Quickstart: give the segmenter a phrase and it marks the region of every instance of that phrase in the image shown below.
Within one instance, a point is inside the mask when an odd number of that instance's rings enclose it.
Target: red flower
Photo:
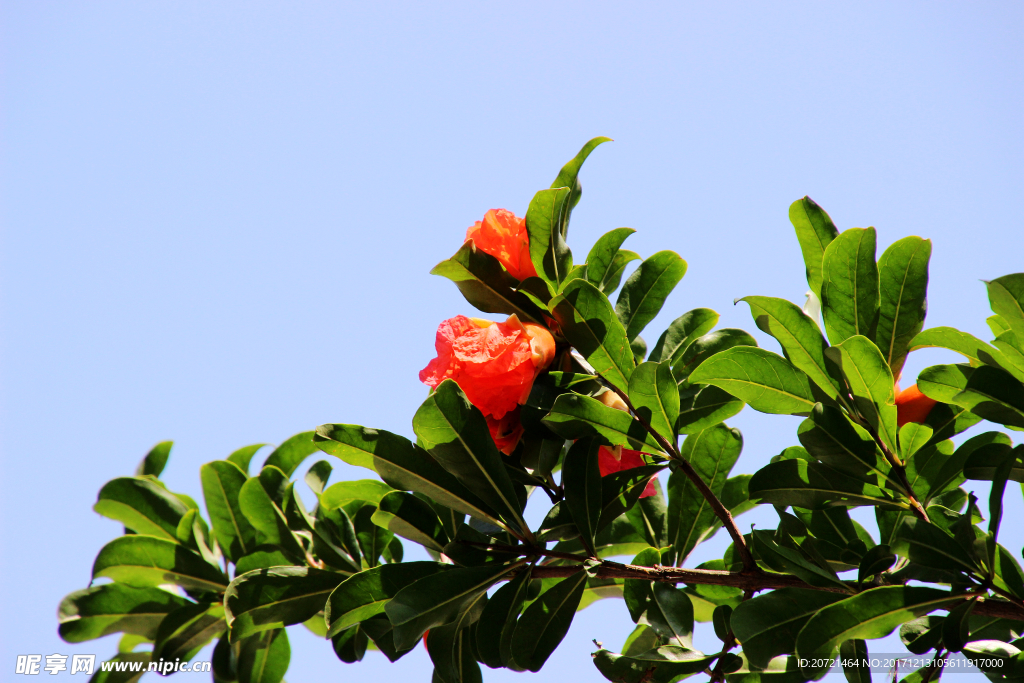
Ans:
[[[536,376],[552,362],[555,350],[554,338],[545,328],[532,323],[522,324],[514,314],[502,323],[459,316],[443,321],[438,328],[435,341],[437,356],[419,374],[420,381],[434,388],[447,378],[455,380],[471,402],[486,415],[499,420],[526,401]]]
[[[520,421],[520,407],[516,406],[513,410],[507,413],[502,418],[498,419],[486,415],[487,425],[493,440],[499,451],[507,455],[511,455],[523,434],[524,429]]]
[[[926,420],[930,412],[937,402],[923,394],[915,384],[900,392],[897,384],[897,395],[895,401],[897,409],[897,426],[901,427],[908,423],[921,423]]]
[[[648,465],[642,457],[642,452],[628,449],[618,446],[611,448],[600,446],[598,456],[599,471],[602,477],[620,471]],[[656,495],[657,491],[652,477],[648,482],[640,498]]]
[[[483,221],[478,221],[466,231],[466,241],[472,240],[478,249],[496,258],[514,278],[521,281],[532,276],[538,276],[530,257],[528,234],[525,219],[516,217],[513,213],[504,209],[491,209],[485,215]]]

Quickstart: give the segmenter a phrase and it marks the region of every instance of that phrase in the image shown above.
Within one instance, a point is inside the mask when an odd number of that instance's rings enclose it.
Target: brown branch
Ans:
[[[757,574],[716,570],[687,569],[671,567],[647,567],[622,564],[615,562],[605,561],[591,570],[599,578],[615,578],[648,580],[674,584],[679,583],[728,586],[754,592],[782,588],[798,588],[851,595],[859,592],[851,582],[845,589],[837,585],[827,586],[813,586],[792,575],[761,572]],[[979,599],[971,614],[1024,621],[1024,606],[993,598]],[[531,576],[535,578],[564,578],[575,574],[585,568],[581,565],[542,565],[533,567]]]

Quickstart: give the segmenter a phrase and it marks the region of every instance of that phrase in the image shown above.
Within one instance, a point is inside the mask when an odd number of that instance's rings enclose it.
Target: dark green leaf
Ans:
[[[602,508],[602,484],[598,461],[598,454],[601,443],[600,439],[589,438],[579,440],[570,448],[564,459],[562,471],[562,484],[565,494],[564,504],[569,511],[584,544],[591,556],[596,557],[594,543]]]
[[[218,544],[229,559],[236,561],[253,550],[257,544],[256,530],[242,512],[238,499],[240,490],[247,480],[246,474],[235,463],[228,461],[214,461],[203,465],[200,469],[200,474],[206,506]]]
[[[136,476],[142,476],[149,475],[158,478],[164,469],[169,458],[170,452],[173,445],[173,441],[165,441],[157,444],[151,449],[139,464],[135,472]]]
[[[674,439],[676,422],[678,418],[680,407],[679,391],[669,363],[646,362],[639,365],[630,376],[628,394],[636,415],[654,428],[657,432],[670,441]]]
[[[694,611],[690,599],[682,590],[661,582],[654,582],[652,586],[652,598],[647,609],[647,621],[666,644],[691,649],[694,623]]]
[[[696,339],[708,333],[720,319],[718,313],[710,309],[704,308],[698,308],[684,314],[672,322],[658,340],[650,355],[650,360],[656,362],[667,362],[671,365],[675,364],[689,345]]]
[[[630,343],[630,347],[633,354],[635,362],[638,364],[643,362],[647,352],[647,342],[641,337],[637,335]]]
[[[378,510],[372,513],[372,521],[393,533],[413,541],[437,552],[442,552],[444,547],[450,540],[436,512],[430,505],[411,494],[403,492],[392,492],[381,499]]]
[[[960,353],[975,363],[994,364],[999,365],[998,360],[1002,357],[998,350],[973,336],[950,327],[937,327],[922,331],[911,340],[908,352],[923,348],[944,348]]]
[[[628,264],[634,261],[641,260],[640,255],[635,252],[623,249],[619,249],[617,253],[613,256],[611,264],[608,266],[607,273],[603,281],[598,287],[600,291],[607,295],[615,291],[621,282],[622,276]]]
[[[550,188],[561,188],[566,187],[570,189],[568,211],[570,212],[578,203],[581,197],[582,189],[578,178],[578,174],[584,162],[596,147],[613,139],[604,136],[591,139],[583,146],[576,156],[564,165],[552,184]],[[568,215],[565,222],[568,223]]]
[[[783,505],[792,505],[809,509],[820,508],[831,505],[859,506],[870,505],[909,509],[906,503],[896,501],[877,487],[834,470],[822,464],[798,459],[789,459],[772,463],[755,473],[749,484],[750,499],[758,499],[762,502]]]
[[[668,543],[672,549],[670,561],[679,567],[698,544],[707,538],[715,530],[717,517],[708,503],[687,475],[680,469],[671,474],[668,484],[669,497],[668,516]],[[718,425],[686,437],[680,452],[716,496],[721,495],[729,474],[741,452],[743,443],[740,431],[722,425]]]
[[[130,652],[117,655],[108,660],[110,671],[104,671],[98,667],[95,674],[89,679],[89,683],[134,683],[139,680],[145,671],[147,666],[151,661],[151,652]],[[139,673],[134,673],[133,665],[140,665]],[[118,670],[119,665],[125,668]]]
[[[1024,339],[1024,273],[1018,273],[1000,277],[986,283],[991,307],[994,312],[1002,318],[1019,339]]]
[[[97,503],[92,507],[97,513],[120,522],[137,533],[173,540],[177,540],[176,529],[183,515],[188,511],[189,507],[173,494],[154,481],[139,477],[120,477],[107,482],[99,492]]]
[[[849,683],[871,683],[871,663],[868,657],[868,649],[865,641],[860,639],[845,641],[841,644],[839,650],[844,675]]]
[[[365,479],[364,480],[342,481],[332,485],[320,496],[320,505],[330,509],[345,507],[356,501],[362,501],[376,506],[387,495],[395,491],[392,487],[377,480]],[[430,457],[421,451],[420,457]]]
[[[587,574],[584,570],[560,581],[543,593],[527,607],[517,624],[512,638],[511,651],[512,657],[518,665],[530,671],[538,672],[567,633],[586,586]]]
[[[851,228],[842,233],[825,248],[821,292],[823,318],[828,338],[835,346],[856,335],[873,338],[879,314],[879,279],[875,256],[876,234],[874,228]]]
[[[1003,438],[987,443],[978,445],[966,459],[963,468],[964,477],[968,479],[992,481],[996,479],[997,470],[1006,458],[1013,458],[1007,479],[1019,482],[1024,482],[1024,465],[1020,461],[1020,446],[1015,449],[1009,444],[1009,439],[1000,433],[990,432],[979,436],[998,435]],[[1011,451],[1017,451],[1017,456],[1010,455]]]
[[[915,654],[921,655],[936,647],[941,643],[942,627],[945,617],[935,616],[926,616],[904,623],[900,628],[899,634],[902,641],[909,651]]]
[[[730,622],[733,632],[742,645],[745,656],[756,667],[764,669],[774,656],[795,652],[797,635],[815,612],[842,599],[843,595],[807,589],[782,588],[743,602],[734,609]]]
[[[969,618],[971,611],[976,604],[976,600],[966,600],[950,610],[942,625],[942,641],[944,649],[950,652],[960,652],[968,641],[970,635]]]
[[[373,522],[372,517],[376,509],[371,505],[363,505],[355,513],[352,519],[361,554],[367,566],[372,568],[378,564],[380,559],[394,538],[394,534]]]
[[[918,378],[917,386],[925,395],[934,400],[946,403],[952,402],[955,397],[966,388],[969,377],[974,373],[975,369],[965,364],[958,364],[954,365],[941,365],[931,366],[922,371]]]
[[[310,488],[318,497],[322,495],[327,486],[328,481],[333,468],[329,462],[325,460],[320,460],[313,464],[305,475],[304,480]]]
[[[411,647],[428,629],[450,622],[467,606],[510,571],[513,567],[493,566],[458,568],[427,576],[403,588],[385,605],[385,611],[394,627],[395,646],[401,649]]]
[[[354,625],[384,612],[385,606],[400,590],[421,579],[444,570],[446,565],[433,562],[410,562],[406,563],[380,565],[351,576],[340,583],[329,596],[325,609],[325,618],[329,626],[328,635],[332,636]]]
[[[897,554],[907,557],[916,564],[935,569],[963,573],[971,573],[979,570],[978,564],[970,551],[951,536],[933,524],[929,524],[915,518],[905,518],[897,529],[893,549]]]
[[[894,377],[899,377],[912,339],[922,330],[926,312],[926,296],[928,280],[928,268],[931,251],[931,242],[916,236],[910,236],[895,242],[884,251],[878,263],[879,275],[880,307],[875,340],[890,368]]]
[[[482,683],[482,675],[474,653],[473,630],[470,626],[470,622],[475,622],[486,600],[486,596],[481,595],[471,607],[461,613],[453,623],[431,629],[425,638],[426,647],[434,666],[433,680],[438,680],[444,683]]]
[[[714,385],[696,386],[685,383],[679,387],[680,412],[675,429],[682,434],[693,434],[723,422],[739,413],[746,404]]]
[[[341,662],[348,663],[354,663],[362,659],[368,645],[368,638],[361,626],[344,631],[331,638],[331,642],[336,655]]]
[[[591,283],[600,288],[612,273],[611,269],[616,255],[619,251],[622,244],[635,230],[623,227],[612,230],[606,233],[599,238],[587,256],[586,265],[587,269],[586,276]]]
[[[881,544],[875,546],[867,551],[864,555],[859,566],[858,575],[858,582],[863,583],[873,576],[889,569],[895,564],[897,557],[892,552],[889,545],[885,544]]]
[[[188,589],[219,592],[228,585],[227,578],[216,568],[205,561],[196,553],[172,541],[154,537],[137,535],[119,537],[105,545],[100,551],[95,560],[92,573],[93,578],[106,577],[130,586],[147,587],[173,583]]]
[[[434,458],[466,487],[480,497],[520,534],[530,535],[529,527],[523,519],[521,507],[501,456],[490,435],[484,416],[469,400],[453,380],[444,380],[418,409],[413,419],[413,429]]]
[[[652,582],[648,580],[636,579],[625,579],[623,589],[623,597],[631,618],[636,624],[647,609],[652,597]],[[636,566],[653,567],[662,563],[661,552],[656,548],[646,548],[636,555],[630,564]]]
[[[538,191],[531,201],[525,218],[529,239],[530,258],[539,276],[551,285],[558,285],[572,267],[572,256],[565,242],[565,236],[570,210],[570,188],[559,188]]]
[[[294,565],[295,561],[275,546],[264,545],[241,557],[237,560],[234,571],[236,576],[258,569],[281,566]]]
[[[983,366],[975,369],[968,379],[965,389],[953,398],[953,402],[990,421],[1009,426],[1024,429],[1024,385],[1001,369],[989,366]]]
[[[186,605],[169,614],[160,624],[153,649],[153,660],[174,660],[178,658],[187,661],[193,657],[200,648],[226,630],[225,610],[222,603],[209,604]]]
[[[660,251],[645,259],[626,281],[617,299],[615,312],[626,331],[628,339],[634,339],[660,311],[667,297],[686,273],[687,264],[679,255],[671,251]]]
[[[297,467],[310,455],[317,452],[319,448],[313,439],[314,432],[310,431],[292,436],[275,449],[268,457],[264,464],[264,468],[271,466],[278,467],[288,478],[292,475]]]
[[[798,427],[798,436],[801,443],[811,455],[831,468],[857,478],[898,489],[900,484],[889,475],[890,467],[881,454],[874,441],[864,429],[852,423],[846,415],[837,408],[817,404],[809,417]]]
[[[744,346],[735,346],[713,356],[701,364],[689,377],[690,382],[696,384],[713,384],[743,401],[759,412],[779,414],[808,414],[817,402],[813,394],[809,377],[782,357],[759,348]]]
[[[842,385],[834,378],[835,370],[827,365],[825,351],[828,346],[816,322],[794,304],[783,299],[759,296],[749,296],[738,300],[748,303],[753,317],[758,328],[774,337],[780,344],[786,356],[793,365],[806,373],[825,394],[834,399]]]
[[[687,345],[673,365],[673,372],[678,382],[686,381],[692,372],[711,356],[737,346],[757,347],[757,342],[750,334],[742,330],[731,328],[725,328],[702,335]]]
[[[253,456],[262,448],[268,444],[259,443],[243,447],[231,453],[225,460],[233,463],[239,467],[244,473],[248,474],[250,463]]]
[[[231,640],[236,641],[261,631],[280,628],[305,621],[324,609],[328,597],[347,575],[305,567],[275,567],[267,569],[259,569],[236,577],[227,588],[224,599],[227,620],[231,628]]]
[[[320,426],[317,431],[317,442],[321,449],[349,463],[374,469],[393,488],[418,492],[450,509],[498,524],[496,514],[482,501],[465,487],[425,451],[403,437],[384,431],[352,425],[333,424]],[[324,497],[329,497],[338,483],[329,488]]]
[[[805,264],[807,281],[813,293],[821,300],[823,256],[829,244],[840,234],[828,214],[807,196],[792,203],[789,209],[789,218],[795,229]]]
[[[259,478],[250,478],[240,487],[238,495],[238,503],[242,513],[257,531],[257,539],[260,543],[281,546],[286,552],[301,557],[305,554],[301,543],[291,530],[283,513],[267,492]]]
[[[550,308],[561,329],[562,334],[569,342],[605,380],[624,390],[628,387],[628,380],[635,366],[633,355],[625,329],[617,317],[606,296],[586,280],[573,280],[562,292],[551,301]]]
[[[281,683],[289,665],[291,652],[286,631],[281,629],[278,630],[264,631],[243,641],[239,649],[237,668],[239,683]]]
[[[495,257],[478,249],[473,241],[469,240],[450,258],[438,264],[429,272],[452,280],[468,302],[479,310],[488,313],[516,314],[522,321],[543,322],[540,310],[523,292],[516,291],[517,281],[503,267]]]
[[[190,604],[185,599],[167,591],[155,588],[135,588],[119,583],[109,583],[70,593],[61,602],[58,610],[59,636],[68,643],[83,642],[117,632],[137,634],[151,640],[156,637],[159,625],[170,612]]]
[[[487,602],[482,613],[476,630],[477,648],[482,662],[492,669],[509,666],[511,642],[517,620],[525,601],[531,574],[529,567],[525,567],[510,581],[499,588]]]
[[[895,404],[894,378],[879,349],[866,337],[855,334],[846,338],[841,344],[829,350],[829,354],[840,366],[852,393],[856,408],[893,454],[898,452],[897,425],[897,412]]]
[[[631,656],[621,655],[602,649],[592,654],[595,665],[605,678],[616,683],[668,683],[707,669],[716,658],[707,656],[698,651],[685,649],[674,646],[663,646],[650,651]]]
[[[821,678],[829,669],[827,662],[835,650],[843,641],[853,639],[872,639],[885,637],[901,624],[935,610],[944,608],[962,599],[944,591],[920,587],[885,586],[871,589],[822,608],[808,620],[798,635],[796,654],[808,664],[800,668],[813,679]]]
[[[630,448],[661,451],[661,448],[643,426],[628,413],[609,407],[595,399],[577,394],[567,393],[558,397],[549,414],[543,421],[546,426],[561,437],[568,439],[576,439],[591,436],[600,436],[614,445],[623,445]]]

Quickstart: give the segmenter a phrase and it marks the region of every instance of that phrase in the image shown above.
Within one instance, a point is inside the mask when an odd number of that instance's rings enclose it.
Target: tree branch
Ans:
[[[599,578],[615,578],[648,580],[674,584],[679,583],[728,586],[754,592],[782,588],[798,588],[850,595],[857,594],[857,588],[852,583],[845,588],[837,586],[813,586],[792,575],[765,572],[753,573],[716,570],[686,569],[671,567],[647,567],[623,564],[610,561],[605,561],[590,570]],[[971,614],[1024,621],[1024,606],[993,598],[979,599]],[[583,570],[583,565],[542,565],[533,567],[531,576],[535,578],[565,578]]]

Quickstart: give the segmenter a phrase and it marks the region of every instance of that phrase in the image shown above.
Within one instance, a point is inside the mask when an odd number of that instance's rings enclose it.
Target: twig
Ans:
[[[909,502],[916,516],[926,522],[931,523],[925,509],[916,497],[912,487],[906,475],[905,465],[888,447],[881,439],[876,430],[863,417],[850,413],[852,417],[866,430],[880,448],[885,458],[895,473],[907,494]]]

